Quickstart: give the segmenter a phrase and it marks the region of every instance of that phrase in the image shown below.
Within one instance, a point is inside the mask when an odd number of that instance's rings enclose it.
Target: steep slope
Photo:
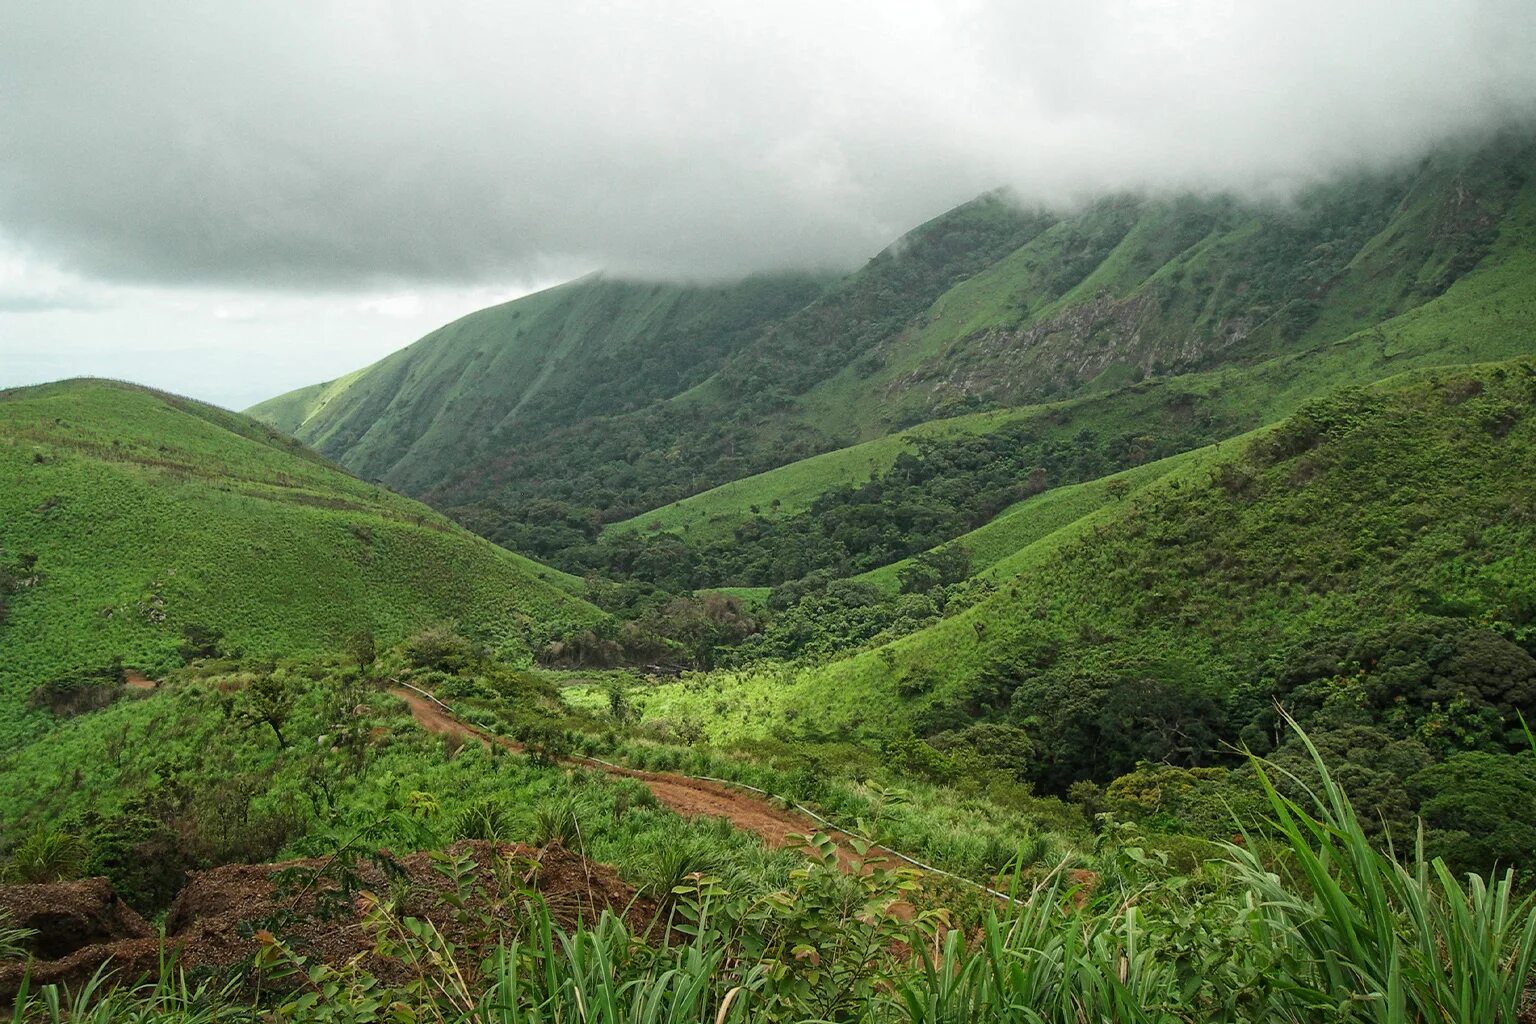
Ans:
[[[1157,759],[1148,738],[1166,729],[1220,736],[1212,722],[1244,718],[1269,705],[1268,684],[1321,643],[1436,619],[1495,625],[1527,646],[1536,646],[1536,521],[1530,481],[1536,478],[1536,361],[1522,360],[1439,371],[1420,371],[1373,388],[1349,388],[1309,404],[1283,423],[1176,468],[1122,502],[1114,502],[1034,541],[992,567],[1000,590],[974,607],[887,646],[823,665],[748,670],[652,691],[646,707],[653,716],[710,722],[717,737],[796,734],[811,736],[930,734],[984,718],[1008,720],[1044,739],[1103,708],[1128,716],[1115,737],[1131,758]],[[1535,691],[1522,696],[1528,713],[1536,703]],[[1470,674],[1461,685],[1483,686]]]
[[[840,361],[889,335],[949,288],[1021,245],[1053,221],[994,195],[983,197],[915,229],[819,299],[826,282],[801,278],[752,279],[730,287],[694,288],[587,279],[469,316],[364,371],[344,388],[305,388],[254,407],[251,413],[283,427],[304,412],[295,434],[364,477],[382,479],[482,527],[509,515],[521,522],[524,503],[568,503],[579,515],[614,520],[749,472],[836,446],[830,438],[780,409],[790,396],[837,369]],[[530,381],[537,385],[535,397],[523,404]]]
[[[304,388],[252,407],[250,414],[308,442],[361,475],[418,494],[465,472],[492,471],[509,443],[528,443],[561,424],[597,416],[619,414],[677,394],[699,383],[768,324],[813,300],[825,283],[814,276],[755,277],[727,288],[619,281],[593,276],[465,316],[372,366],[331,383]]]
[[[1399,315],[1342,338],[1307,345],[1282,355],[1223,368],[1135,382],[1070,400],[928,422],[904,432],[818,456],[722,486],[610,526],[603,536],[615,539],[631,528],[663,544],[667,531],[691,546],[785,530],[785,518],[803,514],[837,490],[872,476],[878,484],[901,456],[925,445],[926,458],[953,459],[962,448],[972,463],[979,455],[973,438],[1055,439],[1062,444],[1090,438],[1133,440],[1121,449],[1134,458],[1159,447],[1203,445],[1288,415],[1308,398],[1344,384],[1366,384],[1415,367],[1507,358],[1536,352],[1536,189],[1528,185],[1502,218],[1478,265],[1462,275],[1442,294]],[[1018,454],[1018,444],[993,442],[985,457],[1004,461]],[[865,516],[899,517],[899,510],[869,506]],[[696,586],[738,581],[731,579],[699,579]],[[935,479],[936,496],[955,481]],[[975,494],[948,499],[975,501]],[[1046,478],[1048,487],[1065,482]],[[870,487],[871,500],[883,497]]]
[[[37,729],[41,719],[23,709],[34,686],[100,671],[115,658],[148,674],[176,663],[184,630],[195,627],[222,632],[224,646],[255,655],[285,655],[332,648],[365,628],[392,642],[425,625],[449,620],[513,657],[524,657],[553,630],[601,620],[602,614],[566,590],[578,582],[480,539],[415,502],[353,478],[292,441],[243,416],[129,385],[84,380],[0,393],[0,568],[9,593],[0,632],[0,739]]]
[[[426,339],[411,350],[410,367],[386,360],[343,389],[306,390],[266,409],[273,422],[290,423],[303,412],[298,434],[364,475],[383,476],[483,532],[549,555],[600,525],[634,517],[684,496],[916,423],[975,410],[1103,394],[1148,376],[1161,378],[1322,353],[1333,343],[1402,316],[1448,293],[1475,268],[1485,269],[1534,244],[1528,229],[1513,230],[1529,208],[1536,154],[1529,132],[1435,153],[1417,167],[1362,174],[1308,191],[1292,203],[1254,204],[1223,197],[1110,197],[1069,214],[1023,210],[1000,195],[986,196],[920,226],[802,310],[787,301],[708,351],[717,356],[664,386],[630,387],[631,361],[572,361],[559,401],[538,415],[522,403],[522,381],[540,381],[539,368],[519,363],[524,345],[509,320],[519,303],[491,312],[472,340]],[[550,352],[562,351],[568,319],[591,282],[549,293],[539,335]],[[517,372],[469,372],[469,351],[512,360]],[[620,305],[599,332],[627,338],[638,312]],[[645,335],[656,352],[674,344],[662,331]],[[634,393],[629,405],[610,400],[615,388]],[[1466,361],[1466,353],[1447,352],[1441,362]]]
[[[1527,135],[1506,135],[1473,150],[1459,148],[1438,152],[1414,169],[1351,178],[1308,190],[1293,204],[1247,204],[1216,196],[1155,201],[1130,197],[1104,200],[1058,225],[936,301],[906,332],[881,344],[860,364],[806,395],[808,415],[864,432],[978,403],[1014,404],[1111,386],[1148,374],[1166,375],[1302,350],[1392,318],[1443,293],[1490,252],[1502,225],[1529,185],[1536,149]]]

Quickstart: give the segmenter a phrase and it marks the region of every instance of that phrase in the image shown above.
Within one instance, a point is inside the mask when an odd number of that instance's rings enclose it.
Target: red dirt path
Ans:
[[[650,772],[612,766],[586,758],[572,757],[568,761],[596,768],[611,775],[636,779],[646,785],[661,804],[684,817],[723,817],[735,827],[761,837],[770,847],[781,848],[791,845],[789,837],[820,831],[829,835],[837,845],[839,861],[845,871],[853,869],[861,860],[851,847],[846,834],[830,829],[795,811],[778,807],[762,798],[723,784],[708,782],[671,773]],[[494,736],[461,721],[428,698],[399,686],[388,691],[406,703],[418,725],[430,732],[498,745],[513,752],[521,752],[521,745],[502,737]],[[870,848],[869,856],[884,857],[889,864],[896,861],[886,850]]]
[[[154,690],[158,685],[156,681],[150,679],[137,670],[129,669],[124,672],[124,683],[128,688],[136,690]]]

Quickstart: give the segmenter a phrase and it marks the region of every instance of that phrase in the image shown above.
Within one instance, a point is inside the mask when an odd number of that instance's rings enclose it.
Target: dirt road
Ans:
[[[669,773],[651,772],[612,766],[583,757],[570,757],[567,761],[592,767],[614,776],[634,778],[647,786],[662,805],[685,817],[714,817],[727,819],[734,827],[755,834],[771,847],[780,848],[790,845],[789,836],[823,831],[837,843],[839,860],[845,870],[852,870],[860,860],[849,844],[848,835],[828,829],[808,817],[731,786]],[[426,696],[398,686],[388,692],[407,703],[417,724],[430,732],[493,743],[514,752],[522,751],[521,745],[466,724]],[[868,852],[871,857],[885,856],[889,864],[896,861],[887,852],[874,847]]]

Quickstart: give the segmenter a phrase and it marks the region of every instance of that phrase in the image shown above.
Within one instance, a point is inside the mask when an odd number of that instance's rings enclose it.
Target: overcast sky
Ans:
[[[1439,140],[1536,114],[1536,3],[1531,0],[1061,0],[871,0],[867,2],[533,2],[438,0],[432,3],[0,0],[0,387],[86,373],[137,379],[235,407],[359,367],[464,312],[593,269],[649,276],[720,276],[781,267],[852,267],[908,227],[988,188],[1009,183],[1030,199],[1062,203],[1106,188],[1223,189],[1270,195],[1362,165],[1409,160]]]

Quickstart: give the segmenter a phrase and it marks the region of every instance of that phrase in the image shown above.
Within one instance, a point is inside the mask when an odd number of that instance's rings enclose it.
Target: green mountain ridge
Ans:
[[[885,471],[912,442],[924,438],[980,434],[1035,425],[1036,432],[1066,438],[1086,429],[1101,434],[1175,429],[1180,424],[1193,424],[1213,441],[1287,415],[1308,398],[1343,384],[1366,384],[1409,368],[1506,358],[1532,351],[1536,306],[1536,195],[1528,188],[1506,214],[1482,261],[1436,298],[1342,338],[1249,364],[1144,381],[1066,401],[928,421],[908,430],[729,483],[605,528],[609,536],[630,528],[645,532],[678,531],[691,540],[725,537],[760,515],[800,512],[827,491]]]
[[[1112,392],[1146,375],[1159,378],[1252,365],[1315,351],[1431,302],[1484,262],[1529,207],[1530,135],[1512,131],[1477,146],[1442,149],[1413,168],[1367,174],[1310,189],[1290,205],[1248,203],[1225,197],[1111,197],[1066,215],[1022,208],[1002,195],[986,196],[922,225],[827,291],[774,290],[775,301],[735,302],[743,283],[697,299],[703,312],[685,326],[642,303],[613,302],[613,294],[641,288],[600,279],[583,281],[474,315],[339,384],[265,402],[252,411],[287,426],[302,409],[297,435],[355,471],[404,488],[485,533],[518,543],[517,529],[553,515],[606,522],[637,520],[676,499],[916,423],[965,412]],[[580,355],[643,337],[638,350],[707,349],[693,373],[632,374],[630,361]],[[530,336],[544,352],[569,354],[557,375],[576,384],[543,410],[521,404],[523,381],[542,378],[521,362]],[[507,366],[475,364],[486,345]],[[1444,363],[1497,356],[1447,352]],[[599,325],[586,310],[612,311]],[[475,323],[473,342],[456,337]],[[602,400],[572,401],[589,390]]]
[[[620,281],[594,275],[465,316],[375,364],[340,379],[274,398],[249,409],[250,414],[297,436],[366,477],[417,493],[440,484],[445,477],[498,461],[496,443],[510,436],[533,435],[564,418],[618,414],[653,400],[670,398],[691,388],[770,319],[805,305],[825,284],[814,276],[761,277],[722,287]]]

